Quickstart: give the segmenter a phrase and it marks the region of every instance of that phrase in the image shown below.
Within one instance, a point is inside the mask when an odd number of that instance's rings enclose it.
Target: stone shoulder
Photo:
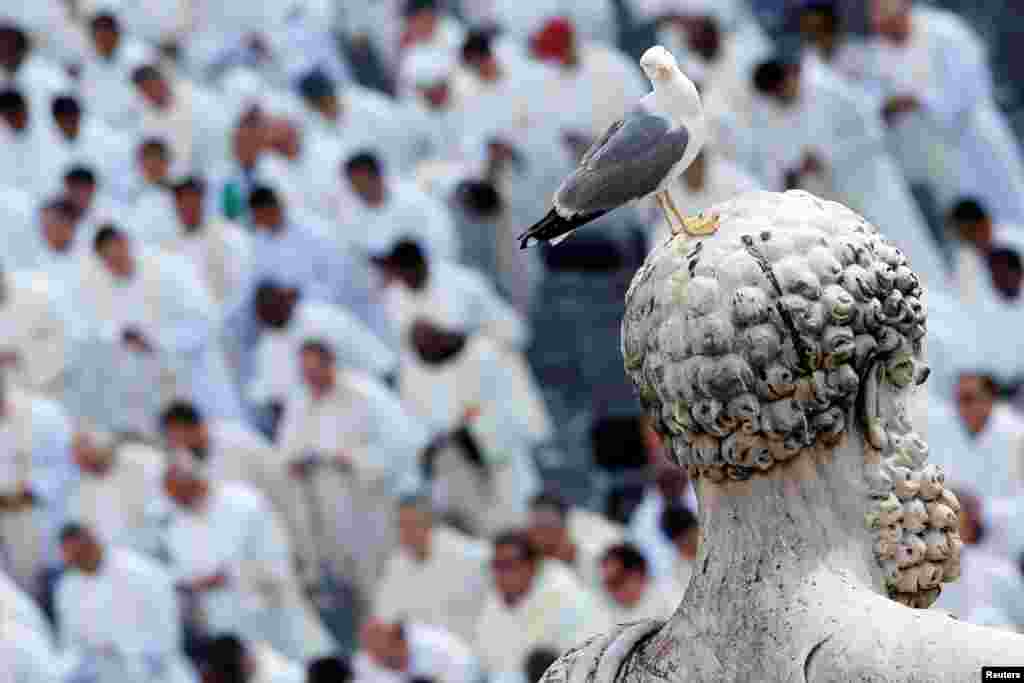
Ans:
[[[575,648],[568,651],[550,667],[543,678],[541,683],[614,683],[619,677],[620,671],[631,655],[642,642],[659,631],[664,625],[663,621],[652,620],[618,625],[610,631],[591,638]]]

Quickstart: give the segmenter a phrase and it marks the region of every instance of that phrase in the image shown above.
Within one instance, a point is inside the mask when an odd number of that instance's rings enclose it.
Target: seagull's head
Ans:
[[[648,49],[643,55],[640,61],[641,66],[647,77],[653,82],[660,82],[668,80],[680,72],[675,58],[665,47],[658,45]]]

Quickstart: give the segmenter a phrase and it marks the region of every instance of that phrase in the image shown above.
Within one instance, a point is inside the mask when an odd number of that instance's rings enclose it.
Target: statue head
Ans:
[[[866,525],[872,529],[889,596],[913,607],[927,607],[937,598],[940,583],[959,576],[958,500],[944,488],[942,468],[926,464],[927,448],[906,417],[909,393],[926,380],[929,370],[922,360],[926,315],[921,284],[903,254],[871,225],[849,209],[802,192],[748,194],[716,207],[717,231],[698,239],[681,232],[653,250],[628,289],[621,344],[626,368],[672,459],[695,477],[727,490],[731,483],[761,476],[795,458],[808,457],[825,462],[835,454],[847,455],[846,443],[864,445],[855,451],[864,461]]]

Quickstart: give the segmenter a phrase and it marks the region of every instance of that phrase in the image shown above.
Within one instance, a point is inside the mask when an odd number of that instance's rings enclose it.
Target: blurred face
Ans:
[[[429,513],[414,506],[405,506],[400,509],[398,519],[399,543],[418,557],[425,558],[429,553],[432,523]]]
[[[340,116],[341,110],[340,104],[336,95],[327,95],[317,98],[312,102],[312,106],[325,118],[332,121],[336,120]]]
[[[276,329],[282,329],[290,323],[299,297],[297,289],[283,290],[279,289],[263,293],[256,300],[256,315],[263,324]]]
[[[188,188],[180,190],[175,193],[175,209],[179,220],[184,226],[192,228],[197,228],[202,225],[204,214],[204,193],[198,189]]]
[[[507,605],[513,605],[517,603],[528,593],[536,572],[536,565],[524,556],[518,546],[506,544],[497,546],[494,551],[492,562],[492,572],[494,576],[495,586]]]
[[[380,667],[399,672],[406,671],[409,665],[409,652],[408,643],[398,626],[377,620],[371,620],[362,630],[360,641],[363,649],[372,661]]]
[[[697,557],[699,538],[699,528],[695,526],[676,540],[676,546],[680,556],[689,561],[694,561]]]
[[[626,608],[633,607],[641,600],[647,587],[647,578],[638,572],[631,572],[626,570],[618,558],[606,558],[601,564],[602,583],[609,596],[619,605]]]
[[[233,153],[239,164],[245,167],[249,167],[256,163],[265,147],[267,140],[266,130],[261,123],[247,123],[237,127],[233,137]]]
[[[96,574],[102,561],[103,552],[101,547],[89,532],[83,532],[69,538],[61,543],[61,552],[65,564],[87,574]]]
[[[385,198],[384,182],[380,175],[368,168],[354,168],[347,174],[350,186],[359,197],[370,206],[378,206],[382,204]]]
[[[324,395],[334,386],[335,372],[334,364],[319,351],[309,350],[304,350],[300,356],[301,373],[304,381],[314,394]]]
[[[87,212],[91,208],[96,192],[96,187],[95,183],[84,181],[65,182],[65,195],[78,210],[83,213]]]
[[[188,450],[193,452],[204,451],[208,446],[208,433],[204,424],[192,425],[184,422],[174,421],[167,424],[165,436],[169,450]]]
[[[905,42],[911,34],[911,27],[910,0],[871,0],[869,11],[871,26],[874,32],[886,40],[899,44]]]
[[[72,453],[75,464],[83,471],[96,475],[103,475],[111,469],[113,461],[112,454],[109,450],[98,448],[88,434],[80,433],[74,437],[72,445]]]
[[[686,22],[686,27],[690,49],[708,61],[714,60],[718,56],[721,46],[721,33],[715,21],[708,17],[700,17]]]
[[[26,108],[22,108],[9,111],[3,113],[2,117],[5,124],[13,131],[20,132],[27,129],[29,122],[29,116]]]
[[[73,140],[77,138],[80,130],[80,115],[74,114],[61,114],[54,117],[54,120],[62,134],[68,139]]]
[[[167,181],[170,171],[170,162],[164,151],[156,147],[150,146],[145,146],[140,151],[138,159],[138,170],[147,183],[152,184],[159,184]]]
[[[434,34],[438,21],[438,15],[432,10],[428,9],[424,9],[409,16],[406,21],[406,29],[409,39],[413,42],[421,42],[430,40]]]
[[[257,228],[266,229],[273,231],[281,227],[284,222],[284,215],[283,211],[279,205],[270,205],[251,209],[251,216],[253,223]]]
[[[164,491],[174,503],[184,508],[193,508],[201,501],[206,490],[205,482],[180,470],[176,465],[172,465],[167,471],[163,479]]]
[[[959,378],[956,390],[956,395],[959,414],[969,432],[975,435],[983,431],[991,414],[996,397],[986,385],[986,381],[982,377],[971,375],[964,375]]]
[[[531,510],[528,528],[528,532],[531,539],[545,557],[549,557],[554,555],[557,550],[567,539],[568,531],[558,511],[549,507],[542,506]]]
[[[123,235],[107,241],[99,251],[99,257],[109,272],[118,278],[124,279],[131,278],[135,271],[135,264],[129,241]]]
[[[41,213],[42,234],[50,249],[58,253],[68,253],[73,245],[76,229],[74,220],[61,211],[54,209],[44,209]]]
[[[498,63],[493,55],[473,55],[466,60],[467,66],[476,73],[479,78],[486,82],[492,82],[497,81],[500,75],[500,71]]]
[[[268,132],[269,144],[275,152],[288,159],[295,160],[301,156],[301,137],[298,128],[289,121],[282,120],[274,122]]]
[[[962,221],[955,224],[956,231],[961,240],[978,248],[985,249],[991,245],[993,238],[993,227],[990,219],[983,219],[978,221]]]
[[[450,98],[450,86],[446,81],[428,86],[421,86],[418,88],[422,98],[432,110],[443,110],[447,108]]]
[[[12,71],[18,68],[25,57],[25,53],[20,37],[16,31],[4,29],[0,33],[0,66]]]
[[[116,50],[120,41],[120,34],[116,27],[109,22],[97,22],[92,28],[90,32],[93,44],[97,52],[101,57],[110,58]]]
[[[780,88],[779,96],[782,101],[788,104],[795,102],[799,98],[801,91],[801,66],[798,64],[791,64],[786,66],[786,76]]]
[[[166,79],[162,78],[149,78],[144,80],[137,85],[140,94],[150,105],[159,109],[164,109],[171,105],[172,99],[172,93]]]
[[[659,491],[664,498],[669,501],[675,501],[681,499],[686,493],[688,480],[684,471],[680,468],[672,465],[664,464],[659,467],[656,477],[656,484]]]

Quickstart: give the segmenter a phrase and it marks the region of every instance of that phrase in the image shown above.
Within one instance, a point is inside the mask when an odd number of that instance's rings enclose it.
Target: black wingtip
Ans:
[[[604,211],[584,216],[577,216],[570,219],[566,219],[559,215],[555,209],[551,209],[543,219],[524,232],[517,238],[520,242],[520,250],[527,249],[540,243],[557,244],[566,238],[571,232],[603,215],[608,212]]]

